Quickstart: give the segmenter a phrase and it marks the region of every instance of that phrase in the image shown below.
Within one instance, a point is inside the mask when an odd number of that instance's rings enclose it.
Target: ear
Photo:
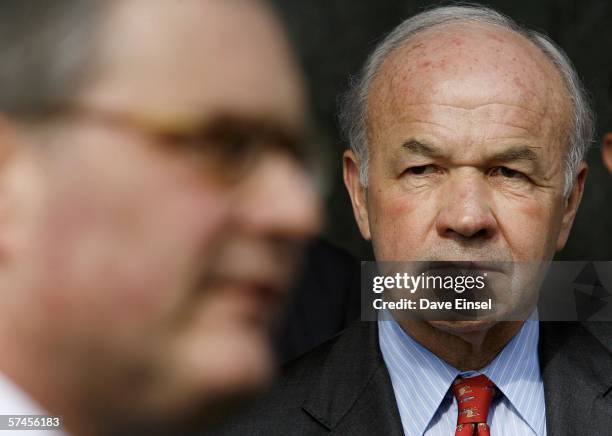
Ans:
[[[14,124],[0,113],[0,264],[6,256],[6,239],[11,232],[8,228],[9,225],[8,220],[14,215],[14,211],[10,210],[12,202],[12,194],[13,196],[10,169],[16,157],[20,139]]]
[[[602,142],[602,160],[605,166],[612,175],[612,132],[609,132],[604,135]]]
[[[558,252],[560,250],[565,246],[576,215],[577,210],[582,198],[586,179],[588,171],[588,165],[583,161],[580,165],[570,194],[565,203],[565,207],[562,219],[560,232],[558,238],[556,248]]]
[[[2,173],[5,169],[7,162],[15,149],[18,138],[16,130],[12,122],[7,119],[4,115],[0,114],[0,173]]]
[[[367,196],[366,189],[361,183],[359,175],[360,173],[360,162],[352,150],[346,150],[343,155],[343,175],[344,183],[348,191],[352,204],[354,215],[362,236],[367,240],[371,240],[367,206]]]

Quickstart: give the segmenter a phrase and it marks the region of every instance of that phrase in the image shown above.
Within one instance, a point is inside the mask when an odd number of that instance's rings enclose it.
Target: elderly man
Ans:
[[[538,261],[547,260],[566,243],[582,194],[587,170],[583,158],[592,136],[593,118],[577,76],[563,53],[544,36],[518,27],[514,22],[490,9],[475,7],[443,7],[424,12],[400,24],[373,52],[346,99],[342,112],[351,147],[344,155],[344,179],[352,201],[355,217],[363,237],[371,240],[377,261]],[[607,325],[570,323],[554,325],[532,321],[430,321],[414,319],[356,323],[342,334],[291,364],[276,390],[232,430],[237,434],[440,435],[485,435],[606,434],[612,421],[612,343]]]
[[[304,240],[314,232],[319,222],[318,205],[300,143],[304,128],[302,83],[280,27],[266,6],[259,1],[191,0],[177,2],[133,0],[103,2],[74,0],[48,2],[14,0],[0,5],[0,77],[0,204],[0,415],[61,415],[65,431],[73,435],[146,434],[176,434],[191,414],[216,419],[229,403],[259,387],[269,378],[272,365],[266,329],[279,303]],[[56,427],[57,420],[20,421],[3,416],[2,429]]]

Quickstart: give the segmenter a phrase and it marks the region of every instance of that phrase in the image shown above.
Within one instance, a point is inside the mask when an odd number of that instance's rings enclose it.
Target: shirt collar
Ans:
[[[538,356],[539,324],[536,311],[534,312],[519,331],[490,364],[479,372],[490,379],[511,403],[523,419],[532,429],[537,434],[542,434],[544,429],[545,421],[544,415],[532,405],[539,403],[537,399],[542,399],[542,405],[544,396],[543,385],[540,372]]]
[[[11,414],[18,414],[37,415],[44,414],[43,409],[39,406],[23,391],[8,378],[4,374],[0,373],[0,407],[2,413]]]
[[[544,418],[532,405],[534,400],[544,395],[539,366],[537,349],[539,334],[539,325],[535,311],[519,331],[489,365],[477,372],[462,373],[428,350],[409,336],[390,315],[379,317],[379,341],[382,354],[390,376],[399,406],[406,411],[410,411],[410,421],[402,423],[408,434],[423,434],[447,393],[454,379],[459,375],[470,375],[485,374],[508,399],[527,424],[538,434],[542,434],[544,427]]]
[[[395,320],[379,320],[379,339],[381,351],[392,382],[399,408],[410,414],[410,419],[404,420],[404,414],[400,413],[402,424],[407,434],[423,434],[445,396],[452,382],[460,372],[432,353],[410,337],[399,325]]]
[[[11,380],[1,372],[0,374],[0,410],[2,414],[9,415],[40,415],[51,416],[27,394]],[[40,436],[70,436],[62,430],[40,430],[33,432]],[[31,433],[24,431],[23,435]],[[0,435],[5,433],[0,430]]]

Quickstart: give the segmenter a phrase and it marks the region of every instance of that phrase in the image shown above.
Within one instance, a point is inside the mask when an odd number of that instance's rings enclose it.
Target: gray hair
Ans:
[[[451,23],[478,23],[501,27],[524,36],[542,51],[557,69],[565,84],[572,107],[569,147],[565,164],[565,180],[564,195],[567,197],[571,191],[578,167],[585,157],[594,136],[595,117],[584,87],[570,60],[561,48],[544,35],[520,26],[510,18],[490,8],[470,5],[439,7],[426,11],[407,19],[386,36],[370,55],[359,75],[352,78],[349,90],[341,99],[339,116],[341,128],[351,148],[360,161],[360,181],[365,188],[368,184],[368,167],[369,155],[367,137],[366,100],[373,80],[381,66],[391,53],[425,30]]]
[[[98,10],[101,2],[93,0],[55,0],[51,1],[29,0],[3,0],[0,4],[0,112],[18,118],[38,117],[68,104],[83,81],[92,49],[93,29],[99,17]]]

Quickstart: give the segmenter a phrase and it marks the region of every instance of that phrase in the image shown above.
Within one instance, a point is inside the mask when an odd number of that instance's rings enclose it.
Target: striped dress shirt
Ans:
[[[546,435],[546,427],[544,393],[539,367],[538,353],[539,324],[535,312],[521,329],[489,365],[479,371],[462,372],[443,361],[414,340],[387,313],[379,317],[379,341],[382,354],[390,376],[405,435],[450,436],[455,434],[458,413],[457,404],[452,393],[451,384],[457,376],[469,376],[484,374],[496,385],[498,391],[492,403],[488,418],[492,436]]]

